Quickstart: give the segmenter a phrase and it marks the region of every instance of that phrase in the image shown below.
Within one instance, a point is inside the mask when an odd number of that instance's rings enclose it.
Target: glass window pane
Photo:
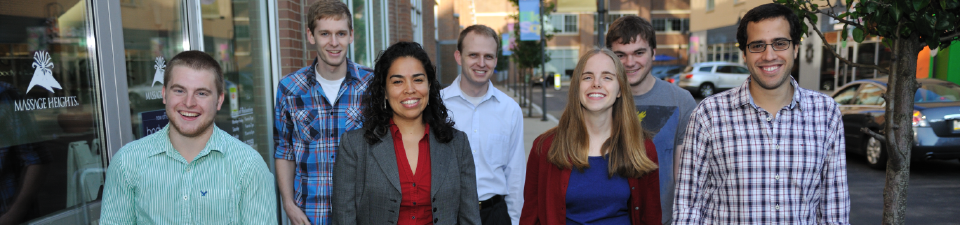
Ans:
[[[366,1],[362,0],[354,0],[352,12],[354,16],[353,17],[354,39],[353,45],[354,56],[351,60],[362,65],[373,65],[372,61],[370,58],[368,51],[372,42],[367,40],[374,40],[373,36],[368,36],[369,32],[367,32],[367,25],[370,21],[370,19],[365,17],[367,16]]]
[[[851,86],[846,88],[839,92],[834,98],[837,104],[843,105],[847,105],[851,103],[855,96],[857,92],[856,92],[859,85],[853,85]]]
[[[98,199],[99,187],[103,184],[104,154],[102,144],[106,142],[99,134],[103,130],[101,118],[100,103],[96,85],[98,78],[93,65],[94,55],[89,53],[87,34],[90,23],[87,19],[88,12],[84,1],[74,0],[37,0],[18,4],[0,3],[0,125],[0,188],[0,215],[5,219],[20,217],[11,224],[17,224],[67,209]],[[30,204],[14,204],[18,197]]]
[[[180,3],[175,1],[151,0],[131,2],[120,9],[122,20],[128,89],[131,112],[131,125],[133,129],[134,136],[138,139],[153,133],[163,128],[167,123],[161,92],[163,85],[163,74],[166,68],[166,62],[176,54],[184,50],[184,44],[183,31],[181,26],[183,15]],[[209,5],[202,5],[202,16],[206,19],[219,19],[221,12],[219,7],[213,7]],[[205,29],[229,30],[233,27],[205,27]]]
[[[269,147],[270,137],[267,133],[272,132],[273,120],[267,116],[273,101],[263,90],[272,90],[269,59],[269,47],[265,33],[269,32],[264,24],[266,19],[265,4],[259,1],[243,1],[217,0],[209,3],[227,11],[219,12],[219,18],[203,20],[204,51],[213,56],[223,68],[226,91],[222,108],[218,111],[215,121],[216,126],[257,150],[265,160],[272,159],[273,152]],[[248,36],[239,35],[241,30],[250,31]]]

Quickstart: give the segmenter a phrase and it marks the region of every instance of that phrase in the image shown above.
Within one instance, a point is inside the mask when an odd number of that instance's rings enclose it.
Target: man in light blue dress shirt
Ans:
[[[462,68],[459,76],[451,85],[441,91],[441,95],[455,123],[456,128],[466,133],[471,146],[476,167],[477,185],[481,211],[482,224],[518,224],[523,202],[523,190],[526,158],[523,148],[523,118],[519,105],[511,98],[493,86],[490,80],[497,62],[497,57],[500,46],[499,35],[492,29],[483,25],[474,25],[464,29],[460,34],[454,57]]]

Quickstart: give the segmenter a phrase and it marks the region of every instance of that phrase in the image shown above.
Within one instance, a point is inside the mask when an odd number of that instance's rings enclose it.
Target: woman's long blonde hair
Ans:
[[[572,75],[567,104],[557,126],[546,132],[555,134],[551,147],[547,155],[547,160],[562,169],[569,169],[574,166],[579,170],[589,167],[588,156],[589,141],[588,137],[580,95],[580,82],[587,60],[598,54],[603,54],[609,57],[617,68],[617,77],[620,87],[621,95],[615,101],[612,107],[612,117],[611,136],[601,145],[601,154],[607,156],[609,176],[613,177],[615,173],[628,178],[637,178],[658,168],[657,164],[647,157],[644,142],[651,136],[642,129],[636,110],[624,68],[616,55],[608,49],[594,49],[581,56]]]

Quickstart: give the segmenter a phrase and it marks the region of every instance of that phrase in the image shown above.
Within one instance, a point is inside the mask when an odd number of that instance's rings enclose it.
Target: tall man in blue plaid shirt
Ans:
[[[800,24],[796,15],[787,7],[777,4],[765,4],[746,12],[739,25],[737,39],[750,74],[748,80],[741,86],[704,99],[692,114],[683,144],[674,209],[674,224],[849,224],[849,195],[847,186],[843,129],[840,112],[834,100],[819,92],[801,88],[790,76],[800,39]]]
[[[328,216],[331,212],[330,196],[332,187],[332,171],[341,134],[361,127],[361,98],[372,76],[372,69],[355,64],[346,58],[347,48],[354,40],[351,14],[347,5],[339,1],[321,0],[311,5],[308,12],[308,42],[316,46],[318,55],[311,65],[286,76],[280,81],[275,108],[275,133],[274,138],[276,145],[275,157],[278,185],[281,195],[282,205],[292,224],[329,224]]]

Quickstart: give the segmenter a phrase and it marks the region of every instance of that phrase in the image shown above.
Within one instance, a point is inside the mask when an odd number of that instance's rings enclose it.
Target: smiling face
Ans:
[[[488,82],[492,75],[497,63],[497,44],[494,38],[474,32],[470,32],[464,37],[462,45],[463,51],[455,51],[455,59],[462,69],[461,74],[463,79],[472,84],[477,86],[484,85]]]
[[[353,32],[349,27],[348,20],[344,19],[337,20],[332,18],[317,19],[316,27],[313,31],[308,30],[308,40],[310,44],[316,45],[318,57],[322,63],[317,66],[322,66],[331,71],[342,66],[346,59],[347,47],[354,41]]]
[[[628,81],[631,87],[640,85],[641,81],[649,80],[654,81],[650,79],[645,79],[649,77],[655,52],[655,49],[652,49],[646,40],[638,35],[635,40],[636,41],[626,44],[621,44],[619,40],[612,43],[610,47],[613,52],[618,56],[627,74]]]
[[[205,70],[196,70],[186,66],[173,66],[169,81],[163,88],[162,96],[167,116],[173,129],[170,130],[171,135],[180,135],[188,137],[195,137],[212,132],[212,125],[217,112],[221,107],[224,97],[223,93],[217,93],[216,76],[213,71]]]
[[[430,85],[425,70],[420,61],[412,57],[401,57],[394,60],[388,70],[386,87],[387,101],[394,113],[393,117],[395,121],[400,119],[421,121],[423,112],[426,106],[429,102],[429,97]]]
[[[583,108],[590,112],[610,112],[612,106],[620,96],[620,85],[617,78],[617,68],[612,59],[606,55],[602,54],[596,54],[589,58],[584,66],[583,72],[579,78],[579,91],[580,101]]]
[[[792,44],[786,50],[780,51],[773,50],[773,46],[767,45],[763,52],[753,53],[748,50],[744,52],[745,62],[751,74],[751,86],[758,87],[769,90],[780,88],[789,78],[798,50],[796,45]],[[771,44],[778,40],[790,40],[790,25],[783,17],[777,17],[762,20],[758,22],[751,22],[747,24],[747,46],[754,43]],[[800,40],[792,40],[795,42]]]

